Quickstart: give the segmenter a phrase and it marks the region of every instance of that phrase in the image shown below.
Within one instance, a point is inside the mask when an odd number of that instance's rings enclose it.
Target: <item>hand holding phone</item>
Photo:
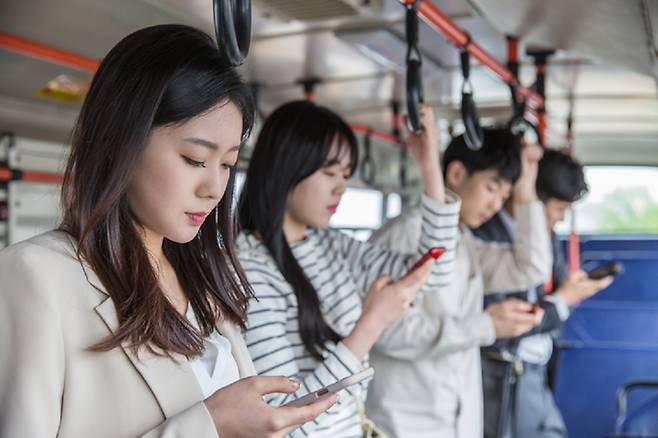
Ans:
[[[305,395],[297,399],[287,403],[282,406],[291,407],[299,407],[308,405],[312,403],[326,399],[348,387],[356,384],[374,375],[374,368],[368,368],[360,372],[354,374],[325,387],[321,389]]]
[[[314,419],[335,404],[337,396],[333,396],[305,407],[285,409],[279,408],[274,409],[263,401],[263,397],[269,394],[287,394],[295,392],[299,388],[299,384],[283,376],[252,376],[240,379],[229,385],[222,387],[203,401],[215,427],[222,437],[232,437],[243,436],[252,437],[275,436],[280,437]]]
[[[543,309],[537,308],[536,312],[532,312],[532,304],[518,298],[508,297],[502,301],[491,304],[484,310],[490,315],[497,338],[504,339],[517,337],[527,332],[540,323],[543,316]]]
[[[613,266],[609,264],[593,270],[589,274],[583,271],[579,271],[570,273],[562,284],[560,284],[555,293],[560,300],[569,307],[578,305],[583,301],[609,286],[613,279],[613,276],[619,274],[623,269],[623,265]]]
[[[598,280],[604,278],[608,276],[616,276],[620,274],[624,271],[624,266],[622,262],[614,261],[599,267],[587,273],[588,278],[594,280]]]
[[[414,264],[404,276],[404,277],[408,276],[425,264],[428,260],[432,259],[437,260],[447,251],[445,247],[433,247],[428,250],[421,258],[421,259]]]

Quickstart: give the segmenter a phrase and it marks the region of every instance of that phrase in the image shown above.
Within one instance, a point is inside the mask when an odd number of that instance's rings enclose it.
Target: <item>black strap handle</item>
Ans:
[[[420,108],[424,101],[424,94],[422,82],[422,75],[421,71],[422,67],[420,60],[409,60],[407,64],[407,103],[408,121],[409,129],[414,132],[418,133],[422,131]]]
[[[525,116],[527,105],[526,100],[517,96],[518,88],[516,85],[510,85],[511,95],[513,114],[508,124],[508,126],[512,134],[521,136],[530,130],[536,136],[536,140],[530,140],[534,143],[539,143],[540,137],[539,127],[530,122]]]
[[[526,105],[526,101],[517,95],[518,89],[517,85],[510,85],[512,108],[512,116],[508,124],[510,131],[514,134],[519,135],[525,132],[531,124],[525,119]]]
[[[466,33],[467,41],[461,50],[460,59],[462,73],[464,80],[462,86],[462,95],[461,112],[465,130],[464,137],[466,144],[471,150],[479,150],[482,146],[484,138],[484,134],[479,121],[479,116],[473,95],[473,88],[470,79],[470,55],[468,49],[471,42],[470,34]]]
[[[407,103],[408,121],[409,129],[414,132],[420,132],[422,129],[420,118],[420,108],[424,101],[424,93],[422,81],[422,56],[418,47],[419,32],[418,19],[416,12],[417,7],[420,2],[418,1],[407,6],[406,19],[406,36],[408,47],[406,58],[407,68],[406,86],[407,92]]]
[[[464,81],[464,85],[468,84],[470,87],[470,54],[468,51],[468,47],[470,44],[470,36],[465,46],[461,49],[460,54],[460,62],[462,74]]]
[[[370,128],[369,128],[364,138],[364,156],[361,162],[359,170],[361,179],[365,184],[369,186],[373,186],[375,181],[376,173],[376,168],[374,160],[371,154],[371,142],[372,132]]]
[[[238,66],[244,63],[249,51],[251,39],[251,0],[213,0],[214,23],[217,43],[229,64],[233,66]]]
[[[408,187],[408,176],[407,172],[408,158],[408,152],[406,148],[400,148],[399,157],[399,186],[403,195],[405,195]]]

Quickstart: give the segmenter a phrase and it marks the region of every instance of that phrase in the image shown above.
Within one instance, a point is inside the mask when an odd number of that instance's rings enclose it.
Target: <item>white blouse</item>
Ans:
[[[205,399],[221,388],[239,380],[239,372],[237,364],[232,354],[230,342],[215,329],[209,337],[204,339],[204,344],[205,350],[201,356],[188,361],[202,390]],[[191,306],[189,305],[185,316],[195,328],[199,329],[199,325]]]

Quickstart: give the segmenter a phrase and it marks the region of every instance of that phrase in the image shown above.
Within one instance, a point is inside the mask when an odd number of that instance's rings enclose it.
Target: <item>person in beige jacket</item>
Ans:
[[[421,295],[403,318],[385,331],[371,353],[371,362],[376,371],[366,406],[368,416],[393,438],[480,438],[483,433],[482,392],[480,354],[480,346],[492,344],[495,339],[520,335],[538,324],[543,316],[541,309],[534,313],[530,304],[512,298],[483,310],[483,290],[520,290],[544,282],[550,274],[551,259],[549,238],[541,203],[537,199],[534,187],[537,165],[541,150],[536,146],[526,146],[521,157],[519,139],[505,129],[486,129],[483,147],[478,152],[467,148],[462,135],[452,140],[443,157],[445,185],[461,198],[460,233],[456,250],[455,270],[449,287],[436,289]],[[483,242],[474,238],[469,228],[481,224],[498,211],[510,195],[514,196],[516,217],[519,228],[518,239],[514,246]],[[414,208],[387,224],[372,237],[371,241],[402,251],[412,252],[417,244],[421,224],[418,209]],[[453,261],[440,259],[439,263],[449,263]]]
[[[63,220],[59,229],[11,246],[0,252],[0,438],[83,437],[157,437],[180,438],[279,437],[320,414],[336,401],[335,397],[300,408],[268,406],[261,397],[272,392],[293,393],[300,384],[282,376],[252,377],[254,368],[242,338],[249,287],[235,255],[231,201],[239,147],[252,126],[253,108],[250,91],[207,34],[183,25],[159,25],[137,31],[123,39],[110,51],[96,72],[76,125],[62,193]]]

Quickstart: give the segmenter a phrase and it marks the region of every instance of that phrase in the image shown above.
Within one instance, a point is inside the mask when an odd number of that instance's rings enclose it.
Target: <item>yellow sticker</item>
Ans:
[[[71,103],[76,103],[83,100],[89,88],[90,82],[89,80],[76,78],[63,74],[50,81],[43,87],[36,92],[35,95],[41,97]]]

